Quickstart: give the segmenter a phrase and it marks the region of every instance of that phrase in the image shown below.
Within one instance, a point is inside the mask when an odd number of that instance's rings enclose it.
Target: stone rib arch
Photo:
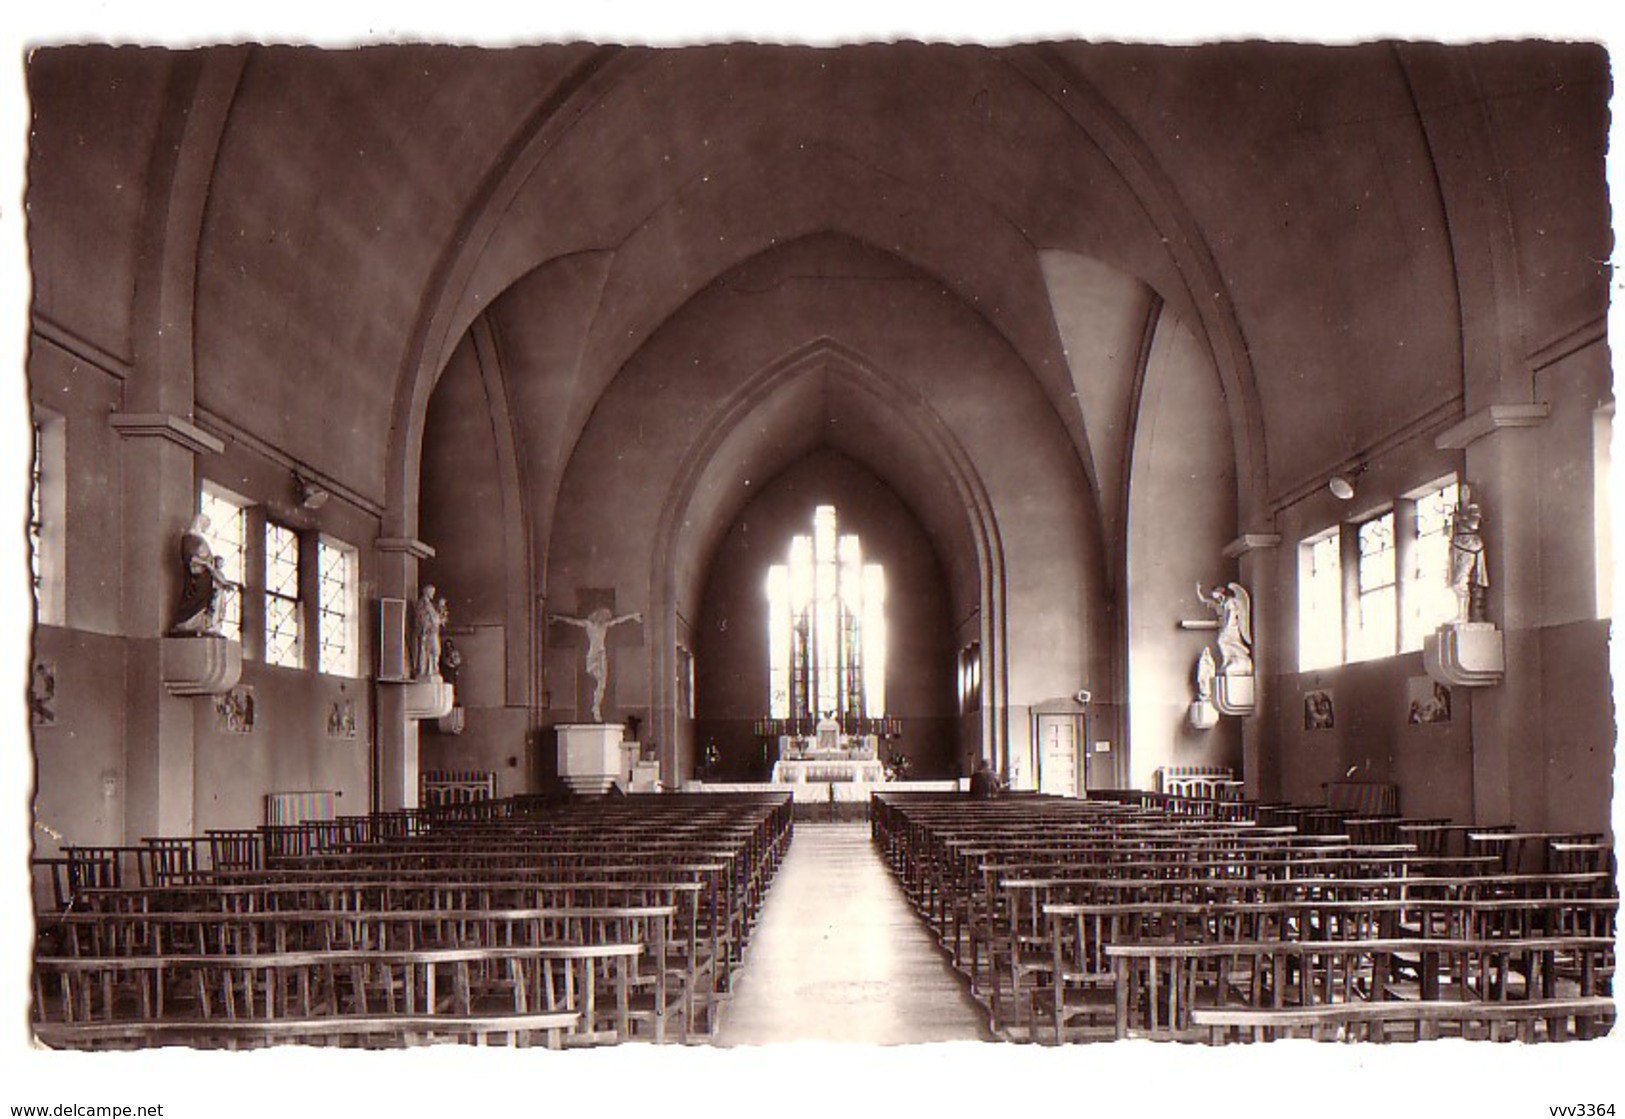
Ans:
[[[862,394],[912,436],[934,458],[962,505],[965,531],[974,544],[979,586],[980,626],[986,685],[982,714],[982,741],[1002,765],[1006,748],[1004,711],[1007,676],[1004,612],[1005,577],[1004,550],[992,501],[969,455],[947,424],[921,395],[899,385],[861,355],[828,337],[814,340],[776,360],[740,385],[690,446],[668,490],[654,542],[649,580],[653,639],[650,644],[651,709],[660,740],[667,744],[661,775],[668,783],[678,780],[688,761],[675,706],[678,582],[678,567],[704,529],[688,521],[697,495],[727,441],[761,417],[775,399],[812,383],[837,379],[842,387]],[[724,525],[738,512],[742,498],[712,517]]]
[[[1179,301],[1190,307],[1223,388],[1237,464],[1237,500],[1240,532],[1264,532],[1274,520],[1269,506],[1270,478],[1262,408],[1253,360],[1229,287],[1201,228],[1174,181],[1157,160],[1150,147],[1082,70],[1052,48],[1037,47],[1011,64],[1048,95],[1103,152],[1159,230],[1186,290]]]
[[[456,320],[483,248],[499,227],[508,206],[560,134],[565,133],[603,85],[617,81],[621,68],[636,65],[637,57],[606,46],[589,54],[535,107],[491,169],[477,197],[468,208],[435,270],[412,329],[395,396],[386,469],[385,533],[393,537],[410,537],[417,531],[421,445],[428,402],[440,374],[459,339]]]

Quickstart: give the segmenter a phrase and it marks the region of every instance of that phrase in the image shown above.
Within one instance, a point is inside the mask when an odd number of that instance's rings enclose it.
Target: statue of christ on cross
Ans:
[[[575,617],[557,614],[548,614],[550,621],[571,625],[583,629],[587,634],[586,669],[595,682],[592,706],[592,718],[594,722],[603,722],[602,706],[606,691],[608,678],[608,657],[606,639],[609,630],[614,626],[630,621],[642,621],[642,614],[637,611],[616,617],[608,607],[599,606],[584,617]]]

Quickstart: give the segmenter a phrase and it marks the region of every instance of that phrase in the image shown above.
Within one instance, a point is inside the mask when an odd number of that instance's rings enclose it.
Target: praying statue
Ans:
[[[1471,500],[1469,487],[1462,485],[1460,499],[1451,519],[1450,556],[1450,583],[1457,600],[1457,622],[1486,622],[1485,594],[1489,583],[1484,541],[1482,535],[1482,512],[1479,505]]]
[[[1219,616],[1219,628],[1216,643],[1221,657],[1220,674],[1226,676],[1239,676],[1252,675],[1254,671],[1251,649],[1250,595],[1240,583],[1231,582],[1224,586],[1217,586],[1205,593],[1200,583],[1196,585],[1198,600]]]
[[[608,608],[600,606],[583,618],[554,614],[549,614],[549,620],[575,626],[584,630],[587,636],[586,669],[595,682],[592,709],[592,722],[603,722],[602,706],[607,687],[608,673],[608,659],[606,641],[608,631],[615,626],[630,621],[642,621],[642,613],[634,612],[616,617]]]
[[[1215,705],[1215,682],[1217,675],[1217,667],[1212,647],[1204,645],[1200,653],[1196,668],[1196,698],[1188,708],[1187,719],[1193,729],[1203,731],[1210,729],[1217,724],[1219,713]]]
[[[198,514],[181,537],[181,556],[183,568],[183,588],[171,634],[181,636],[220,636],[220,599],[222,591],[229,588],[238,590],[238,585],[227,578],[224,572],[224,558],[214,555],[206,537],[210,522],[206,515]]]
[[[1197,703],[1212,703],[1214,681],[1217,670],[1211,647],[1203,646],[1198,659],[1196,677]]]
[[[426,679],[438,676],[440,672],[443,630],[450,614],[444,598],[437,599],[435,585],[426,583],[421,589],[419,597],[414,604],[413,619],[413,641],[411,653],[411,671],[413,679]]]

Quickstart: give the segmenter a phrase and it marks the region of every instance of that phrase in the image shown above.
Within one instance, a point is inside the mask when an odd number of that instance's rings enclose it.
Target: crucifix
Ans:
[[[616,616],[613,607],[613,590],[583,590],[577,596],[579,615],[548,614],[548,621],[567,625],[584,630],[586,642],[585,669],[594,682],[591,710],[593,723],[604,722],[602,709],[609,678],[608,644],[610,631],[623,623],[643,620],[639,611]],[[641,645],[641,632],[616,644]]]

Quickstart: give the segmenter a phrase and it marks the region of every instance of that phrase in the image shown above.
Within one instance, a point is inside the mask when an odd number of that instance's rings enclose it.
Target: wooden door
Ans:
[[[1075,797],[1082,793],[1079,777],[1080,719],[1074,714],[1038,714],[1037,721],[1039,744],[1039,791],[1046,794]]]

